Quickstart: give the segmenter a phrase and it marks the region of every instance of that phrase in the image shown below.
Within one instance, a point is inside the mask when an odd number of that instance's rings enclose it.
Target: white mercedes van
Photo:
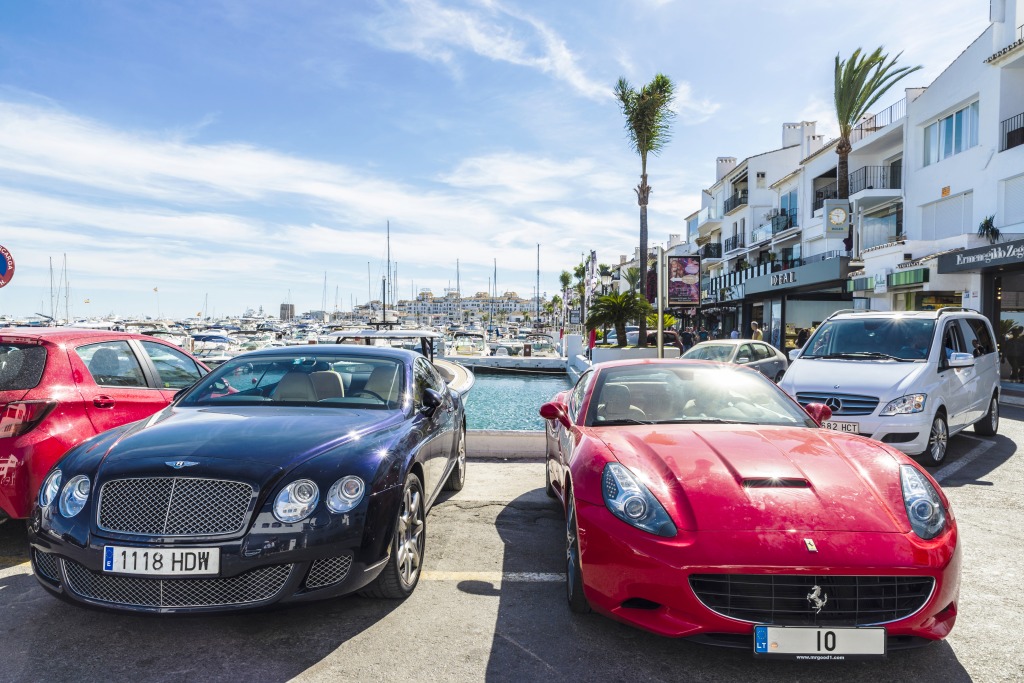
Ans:
[[[982,315],[969,309],[948,307],[932,311],[898,312],[864,311],[838,311],[821,324],[803,347],[790,353],[791,364],[779,386],[801,404],[822,403],[832,409],[832,418],[822,425],[826,428],[863,435],[890,445],[933,466],[944,460],[949,436],[973,424],[975,433],[990,436],[997,433],[999,417],[999,355],[990,321]]]

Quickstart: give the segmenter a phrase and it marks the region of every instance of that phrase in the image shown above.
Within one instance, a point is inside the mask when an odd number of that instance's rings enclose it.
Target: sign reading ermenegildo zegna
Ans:
[[[1024,264],[1024,240],[966,250],[940,256],[937,269],[939,273],[977,270],[999,266]]]

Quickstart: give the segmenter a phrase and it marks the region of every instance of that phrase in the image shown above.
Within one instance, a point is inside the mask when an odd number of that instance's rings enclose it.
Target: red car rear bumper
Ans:
[[[604,506],[576,499],[585,595],[594,609],[626,623],[664,636],[685,637],[713,634],[752,635],[754,622],[734,619],[712,610],[697,597],[689,581],[693,574],[738,574],[807,576],[930,577],[936,582],[930,595],[919,609],[903,618],[885,624],[887,635],[939,640],[948,635],[956,619],[961,557],[955,527],[938,539],[923,542],[912,534],[804,531],[706,532],[696,533],[681,531],[673,538],[661,538],[629,526],[613,516]],[[817,552],[810,552],[804,538],[813,539]]]
[[[27,518],[31,510],[32,502],[49,470],[69,448],[69,444],[49,434],[44,430],[36,429],[19,437],[0,440],[0,509],[13,519]]]

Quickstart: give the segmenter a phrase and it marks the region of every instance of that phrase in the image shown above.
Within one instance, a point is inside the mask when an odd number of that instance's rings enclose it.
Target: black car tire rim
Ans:
[[[419,574],[425,538],[424,533],[424,517],[422,495],[418,486],[406,486],[397,525],[398,545],[397,550],[398,560],[397,565],[402,582],[407,587],[415,584]]]
[[[990,401],[989,420],[989,426],[992,434],[997,434],[999,422],[999,409],[997,400],[994,396]]]
[[[928,454],[932,463],[938,464],[944,459],[948,443],[948,429],[945,421],[942,415],[937,415],[934,419],[931,427],[928,445]]]
[[[583,593],[583,582],[574,496],[570,490],[568,494],[568,504],[566,528],[566,566],[567,570],[566,581],[567,600],[572,611],[578,613],[586,613],[590,611],[589,605]]]

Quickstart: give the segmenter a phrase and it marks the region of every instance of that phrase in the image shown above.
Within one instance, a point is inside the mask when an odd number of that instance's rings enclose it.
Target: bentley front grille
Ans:
[[[156,477],[112,480],[103,484],[100,494],[97,524],[102,530],[121,533],[156,536],[203,536],[236,533],[244,528],[247,513],[254,494],[253,487],[246,483],[212,479],[177,477]]]
[[[315,560],[312,564],[305,582],[306,589],[320,588],[338,583],[346,577],[351,567],[353,559],[350,555]]]
[[[289,576],[292,565],[276,565],[263,567],[229,578],[180,578],[170,579],[127,577],[93,572],[73,561],[65,559],[63,561],[69,587],[77,594],[85,598],[114,605],[170,608],[232,606],[258,603],[272,599],[280,592]]]
[[[36,570],[38,574],[52,582],[59,583],[60,579],[57,556],[49,553],[33,550]]]
[[[819,403],[827,405],[832,411],[832,415],[844,415],[848,416],[871,415],[879,403],[879,397],[823,392],[797,392],[796,397],[798,402],[804,406],[810,403]]]
[[[711,610],[726,617],[749,622],[782,625],[802,625],[859,626],[892,622],[909,616],[921,609],[930,597],[934,586],[934,579],[930,577],[884,576],[743,575],[735,574],[704,574],[690,576],[690,585],[697,597]]]

